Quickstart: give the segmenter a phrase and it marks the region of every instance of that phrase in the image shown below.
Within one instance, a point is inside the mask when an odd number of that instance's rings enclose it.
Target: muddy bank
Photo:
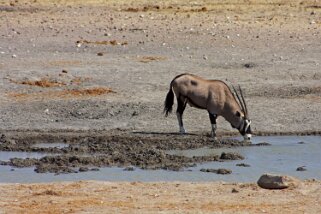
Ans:
[[[160,136],[156,134],[150,134],[147,136],[141,133],[123,133],[101,136],[88,136],[78,137],[75,135],[52,135],[24,136],[8,137],[2,133],[0,140],[0,151],[33,152],[48,154],[41,158],[12,158],[8,161],[1,161],[0,165],[9,165],[15,167],[35,167],[35,172],[42,173],[48,172],[53,173],[72,173],[85,171],[83,167],[92,168],[95,170],[100,167],[110,167],[112,166],[125,167],[131,166],[143,169],[153,169],[178,170],[194,166],[199,163],[214,161],[223,161],[244,159],[244,157],[236,153],[222,153],[221,155],[201,156],[188,157],[177,155],[167,154],[166,151],[173,150],[195,149],[204,147],[213,148],[244,146],[253,145],[249,142],[245,142],[227,138],[222,138],[215,142],[211,137],[195,135],[182,135],[167,134]],[[50,147],[50,143],[56,143],[62,142],[67,146],[63,147]],[[40,143],[47,143],[49,147],[42,147],[36,146]]]

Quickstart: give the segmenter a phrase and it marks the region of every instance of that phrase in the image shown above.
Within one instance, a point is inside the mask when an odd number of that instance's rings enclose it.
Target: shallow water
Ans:
[[[314,178],[321,179],[321,136],[269,136],[265,137],[254,137],[252,143],[268,142],[272,146],[260,146],[219,149],[212,149],[204,148],[195,150],[177,151],[169,151],[169,153],[190,156],[217,154],[223,152],[237,152],[243,155],[246,159],[226,162],[211,162],[203,164],[177,172],[161,170],[142,170],[137,168],[133,171],[125,171],[121,168],[114,167],[110,168],[100,168],[100,171],[92,171],[77,173],[55,175],[50,173],[42,174],[35,173],[32,168],[15,168],[11,171],[13,168],[9,166],[0,166],[0,182],[6,182],[17,183],[24,182],[28,183],[37,182],[66,181],[89,180],[120,181],[215,181],[219,180],[235,182],[255,182],[264,173],[274,173],[290,175],[303,179],[307,179]],[[5,160],[11,157],[34,157],[38,158],[45,154],[32,153],[14,152],[9,155],[5,152],[0,152],[0,160]],[[219,175],[212,173],[199,172],[201,168],[213,168],[211,169],[226,168],[232,170],[232,174],[226,175]],[[250,165],[250,167],[240,167],[235,165],[239,163],[245,163]],[[304,166],[308,171],[295,171],[299,166]],[[299,142],[304,142],[304,144],[299,144]]]
[[[69,146],[69,144],[65,143],[39,143],[35,144],[31,147],[46,148],[64,148]]]

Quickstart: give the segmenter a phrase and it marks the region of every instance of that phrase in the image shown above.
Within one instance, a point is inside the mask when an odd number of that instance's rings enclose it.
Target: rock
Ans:
[[[234,193],[238,193],[239,191],[237,189],[233,188],[231,192]]]
[[[232,170],[228,169],[218,169],[216,173],[219,174],[231,174],[232,172]]]
[[[243,160],[244,158],[243,156],[237,153],[228,153],[222,152],[224,153],[221,153],[220,159],[227,160]]]
[[[203,172],[207,172],[219,174],[231,174],[232,172],[232,170],[228,169],[221,168],[219,169],[205,169],[203,168],[199,171]]]
[[[105,54],[101,52],[99,52],[98,51],[97,56],[103,56]]]
[[[304,171],[308,170],[304,167],[306,166],[303,166],[299,167],[295,170],[298,171]]]
[[[250,165],[248,164],[242,163],[238,163],[240,164],[236,164],[236,166],[243,167],[250,167]]]
[[[85,172],[89,171],[89,168],[87,167],[80,167],[79,170],[79,172]]]
[[[255,146],[269,146],[272,144],[265,142],[259,142],[261,143],[253,144]]]
[[[256,67],[256,64],[249,62],[251,63],[246,63],[242,65],[246,68],[251,68]]]
[[[267,174],[263,174],[259,179],[257,182],[257,183],[261,188],[268,189],[283,189],[291,187],[296,187],[298,186],[300,182],[299,180],[295,178],[290,176],[280,175]]]
[[[6,143],[7,141],[7,139],[5,135],[3,133],[0,137],[0,143]]]
[[[134,167],[130,166],[125,168],[124,167],[124,171],[134,171],[135,170]]]

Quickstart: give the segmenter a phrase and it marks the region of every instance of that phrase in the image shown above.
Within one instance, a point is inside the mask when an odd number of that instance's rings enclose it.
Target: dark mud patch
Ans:
[[[220,157],[220,159],[225,160],[243,160],[244,158],[243,156],[237,153],[227,153],[223,152]]]
[[[240,164],[236,164],[236,166],[243,167],[250,167],[250,165],[245,163],[238,163]]]
[[[231,174],[232,172],[232,170],[223,168],[217,169],[204,169],[204,168],[199,171],[204,172],[213,173],[225,175],[226,174]]]
[[[250,145],[234,139],[221,139],[220,143],[211,141],[211,138],[196,135],[182,136],[168,134],[160,135],[151,134],[145,135],[144,134],[122,133],[123,134],[102,135],[93,137],[91,136],[76,136],[76,134],[62,136],[62,135],[34,135],[15,138],[10,138],[3,135],[0,138],[0,151],[13,151],[46,153],[48,155],[38,159],[23,158],[13,158],[8,161],[1,161],[0,165],[9,165],[15,167],[35,167],[35,172],[40,173],[73,173],[85,171],[91,167],[110,167],[114,166],[121,167],[128,167],[130,166],[150,170],[159,169],[179,171],[185,168],[192,167],[199,163],[215,161],[237,160],[245,158],[237,153],[222,153],[221,156],[217,155],[188,157],[179,155],[167,154],[166,151],[176,149],[180,150],[187,149],[192,149],[205,147],[214,148],[240,146]],[[69,145],[66,147],[35,147],[40,143],[51,143],[63,142]]]

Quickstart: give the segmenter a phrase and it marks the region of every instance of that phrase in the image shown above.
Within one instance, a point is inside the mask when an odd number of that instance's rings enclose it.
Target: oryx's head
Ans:
[[[241,87],[239,85],[239,89],[240,95],[239,94],[233,85],[234,92],[241,108],[242,112],[236,112],[236,115],[239,119],[239,123],[238,127],[234,127],[238,129],[240,133],[244,138],[244,140],[250,140],[252,136],[251,126],[251,121],[249,118],[249,116],[246,103],[245,101]]]

